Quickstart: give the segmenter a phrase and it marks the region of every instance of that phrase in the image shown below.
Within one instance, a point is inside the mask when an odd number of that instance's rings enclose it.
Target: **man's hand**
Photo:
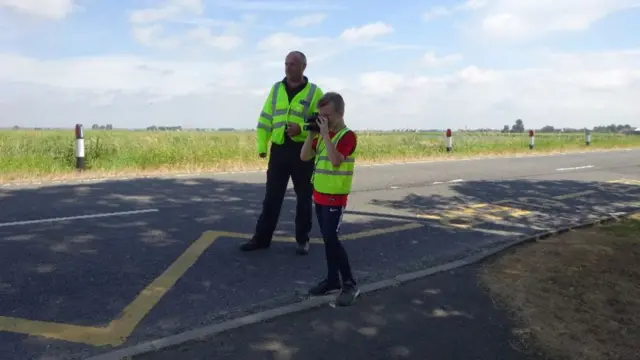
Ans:
[[[265,153],[259,153],[259,157],[262,158],[266,158],[267,154]]]
[[[315,121],[318,125],[320,130],[320,134],[324,136],[329,134],[328,124],[328,120],[326,118],[322,117],[317,117],[319,118]]]
[[[291,137],[295,136],[301,133],[301,129],[299,125],[295,123],[289,123],[287,127],[287,135]]]

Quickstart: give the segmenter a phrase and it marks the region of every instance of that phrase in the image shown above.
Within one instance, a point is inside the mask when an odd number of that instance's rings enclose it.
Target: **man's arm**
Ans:
[[[308,161],[312,159],[316,154],[315,149],[317,145],[317,134],[312,132],[308,132],[307,138],[306,138],[301,150],[300,157],[301,161]]]
[[[272,107],[271,100],[272,102],[273,92],[274,88],[272,87],[269,92],[269,94],[266,99],[263,106],[262,111],[259,117],[258,122],[256,129],[257,141],[257,150],[259,154],[267,154],[268,143],[271,137],[272,129],[272,123],[273,119],[272,114]]]
[[[353,153],[357,144],[357,140],[354,131],[349,131],[339,140],[337,145],[334,145],[330,138],[328,134],[322,136],[326,145],[327,151],[327,155],[330,161],[334,167],[339,167],[342,163],[346,157]]]
[[[308,116],[316,112],[318,112],[317,105],[319,101],[322,97],[324,93],[323,92],[322,90],[318,85],[310,104],[309,111],[307,115]]]

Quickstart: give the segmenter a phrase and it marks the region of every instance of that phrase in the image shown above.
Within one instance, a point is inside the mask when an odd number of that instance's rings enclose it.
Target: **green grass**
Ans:
[[[255,149],[255,136],[253,132],[176,132],[112,131],[86,130],[85,149],[88,173],[104,175],[123,173],[218,171],[261,169],[266,166],[266,161],[257,157]],[[446,153],[442,133],[375,133],[359,132],[359,163],[374,162],[399,161],[494,154],[530,153],[527,134],[475,133],[454,133],[454,151],[450,154]],[[0,181],[11,181],[21,179],[62,177],[75,175],[74,139],[72,131],[0,130]],[[534,152],[542,152],[585,149],[584,134],[537,134]],[[591,148],[640,147],[640,136],[593,133]]]

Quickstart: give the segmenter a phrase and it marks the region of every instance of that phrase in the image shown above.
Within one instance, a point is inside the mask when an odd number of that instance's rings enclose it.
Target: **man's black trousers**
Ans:
[[[288,139],[283,145],[272,144],[267,173],[266,193],[263,203],[262,212],[257,221],[254,238],[255,242],[266,245],[270,244],[278,222],[287,186],[290,178],[292,180],[297,201],[296,207],[295,224],[296,242],[301,243],[309,242],[309,236],[312,226],[312,195],[313,187],[311,182],[314,166],[314,161],[300,161],[300,153],[303,143],[294,143]]]

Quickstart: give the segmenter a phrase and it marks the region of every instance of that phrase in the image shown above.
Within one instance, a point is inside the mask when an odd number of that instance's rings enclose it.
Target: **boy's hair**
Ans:
[[[335,92],[326,92],[321,98],[318,102],[317,107],[323,107],[332,103],[334,111],[344,116],[345,108],[345,103],[343,97],[339,93]]]

